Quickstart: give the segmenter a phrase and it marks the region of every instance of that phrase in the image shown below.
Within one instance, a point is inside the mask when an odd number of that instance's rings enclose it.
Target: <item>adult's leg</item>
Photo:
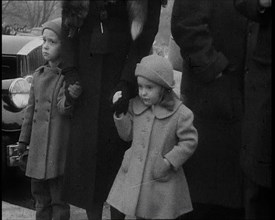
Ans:
[[[32,178],[31,181],[31,191],[33,196],[35,200],[36,216],[36,220],[52,220],[52,216],[51,197],[50,192],[47,180],[40,180]]]
[[[226,220],[233,220],[231,219],[238,220],[242,220],[244,215],[243,210],[242,208],[234,208],[226,207],[218,205],[209,204],[197,203],[193,203],[193,208],[195,209],[191,212],[187,213],[180,218],[182,220],[199,220],[210,219],[217,220],[221,219]]]
[[[52,179],[48,180],[51,194],[51,203],[53,215],[53,220],[69,220],[70,218],[70,208],[69,204],[65,203],[61,198],[61,191],[63,183],[63,177],[59,177]]]
[[[101,220],[102,218],[102,214],[104,203],[99,202],[97,203],[94,202],[89,209],[86,209],[86,213],[88,218],[88,220]]]
[[[261,186],[255,183],[248,179],[246,179],[246,185],[244,194],[245,210],[245,219],[250,220],[263,219],[267,219],[265,220],[271,219],[271,209],[272,211],[271,204],[271,199],[272,195],[271,193],[271,189],[264,187]]]
[[[120,212],[120,211],[115,208],[111,206],[110,207],[111,219],[114,220],[114,219],[118,219],[122,220],[125,219],[125,214]]]

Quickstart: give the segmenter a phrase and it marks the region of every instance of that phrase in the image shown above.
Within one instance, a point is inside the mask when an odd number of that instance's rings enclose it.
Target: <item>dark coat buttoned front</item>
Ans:
[[[185,62],[183,62],[183,74],[181,86],[181,92],[185,99],[186,106],[192,110],[195,116],[194,125],[198,129],[199,141],[198,149],[190,159],[184,166],[189,183],[192,200],[197,203],[211,204],[220,205],[228,207],[242,207],[242,174],[239,162],[239,154],[241,147],[241,122],[243,115],[243,87],[244,65],[246,50],[247,20],[236,11],[233,1],[227,0],[175,0],[172,14],[171,29],[174,40],[179,45],[181,54]],[[221,73],[223,75],[219,78],[215,78]]]
[[[67,37],[67,31],[63,43],[63,52],[67,65],[76,67],[78,69],[79,79],[83,88],[83,92],[75,108],[72,126],[73,133],[70,138],[70,145],[68,150],[64,181],[64,199],[69,203],[85,209],[91,209],[94,203],[103,203],[106,199],[109,191],[122,160],[124,152],[130,145],[119,138],[113,121],[112,102],[112,96],[117,85],[122,81],[127,82],[135,87],[136,81],[134,73],[137,64],[144,56],[148,55],[158,30],[159,20],[161,5],[161,0],[148,0],[146,3],[148,13],[141,34],[134,40],[132,39],[130,25],[129,9],[127,6],[128,1],[116,0],[118,1],[98,1],[90,0],[87,16],[83,20],[83,24],[72,38]],[[103,12],[107,12],[107,17],[103,18],[101,16]],[[141,3],[146,1],[137,1]]]
[[[64,170],[66,155],[70,132],[71,115],[73,110],[73,105],[65,105],[66,98],[65,93],[65,88],[64,77],[61,73],[61,69],[57,68],[51,68],[48,66],[42,66],[35,71],[32,82],[29,101],[25,113],[24,121],[22,126],[22,130],[19,138],[19,142],[23,142],[29,145],[29,152],[26,173],[27,176],[38,179],[49,179],[57,177],[64,174]]]
[[[248,28],[249,31],[248,36],[247,47],[251,52],[247,53],[246,62],[245,85],[245,113],[243,131],[243,141],[240,161],[244,172],[247,177],[254,182],[264,187],[272,188],[272,157],[271,134],[271,62],[272,64],[271,47],[272,43],[271,36],[272,28],[271,7],[266,9],[261,12],[259,7],[258,0],[235,0],[236,7],[239,11],[241,13],[249,19]]]

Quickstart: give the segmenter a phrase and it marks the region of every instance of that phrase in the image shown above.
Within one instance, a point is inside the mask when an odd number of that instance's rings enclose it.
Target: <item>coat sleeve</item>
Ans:
[[[128,55],[128,58],[122,71],[121,78],[121,80],[126,81],[130,83],[134,83],[136,82],[135,73],[136,64],[145,56],[149,54],[156,35],[158,31],[161,7],[161,0],[148,0],[148,12],[146,22],[145,22],[143,30],[137,39],[132,42]]]
[[[178,144],[173,147],[173,149],[163,156],[173,165],[174,169],[177,169],[181,167],[194,152],[197,146],[198,140],[198,136],[196,128],[193,125],[193,121],[194,117],[192,111],[185,107],[183,107],[178,120],[177,127],[177,132],[176,134],[178,138]]]
[[[120,117],[117,117],[114,113],[114,119],[115,125],[117,129],[119,135],[121,139],[128,142],[132,140],[133,136],[133,111],[132,113],[131,108],[130,106],[128,112]]]
[[[35,106],[35,99],[34,88],[35,74],[34,72],[34,77],[32,85],[31,85],[29,97],[28,104],[25,110],[24,116],[24,120],[21,128],[21,132],[19,138],[19,142],[22,142],[27,144],[28,145],[30,143],[32,127],[33,118]]]
[[[211,1],[207,0],[175,0],[172,12],[171,25],[171,32],[174,39],[180,48],[182,57],[185,59],[191,71],[196,77],[199,80],[203,82],[209,82],[215,79],[217,75],[224,71],[229,62],[223,53],[216,50],[211,32],[209,21],[212,5]]]
[[[65,84],[66,84],[64,80],[63,83],[59,91],[57,99],[57,108],[60,114],[67,115],[71,116],[73,112],[73,107],[74,103],[72,102],[67,102],[65,92]]]
[[[243,15],[252,20],[256,22],[264,23],[267,19],[268,20],[269,15],[267,15],[271,13],[271,8],[261,8],[259,4],[259,0],[234,0],[234,4],[237,10]]]
[[[65,24],[65,18],[66,18],[64,10],[65,4],[70,4],[70,2],[66,0],[63,0],[62,3],[62,22],[61,27],[62,33],[61,37],[62,37],[61,43],[62,41],[61,48],[61,52],[63,68],[64,72],[66,69],[67,68],[76,68],[77,66],[77,46],[78,38],[76,37],[69,37],[69,30]]]

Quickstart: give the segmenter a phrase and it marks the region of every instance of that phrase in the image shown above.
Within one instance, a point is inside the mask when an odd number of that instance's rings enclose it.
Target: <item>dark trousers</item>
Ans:
[[[86,209],[86,212],[88,220],[102,220],[102,215],[104,204],[105,203],[99,202],[94,202],[90,207],[90,209]]]
[[[244,218],[243,208],[233,208],[225,207],[217,205],[207,204],[198,203],[194,203],[193,206],[193,211],[186,214],[180,219],[183,220],[203,220],[207,219],[216,220],[243,220]]]
[[[125,218],[125,214],[122,213],[116,209],[114,207],[110,206],[111,218],[111,220],[124,220]],[[177,217],[179,218],[176,218],[176,220],[181,220],[181,217]],[[138,218],[138,217],[135,219],[144,219],[142,218]]]
[[[272,192],[271,188],[264,187],[257,184],[253,182],[248,179],[246,179],[246,185],[244,194],[245,212],[245,219],[248,220],[267,220],[271,219],[271,211],[272,209],[271,204]]]
[[[70,218],[70,206],[66,203],[61,200],[61,190],[63,177],[59,177],[55,178],[46,180],[40,180],[32,178],[31,181],[31,191],[33,196],[35,200],[36,216],[36,220],[69,220]]]

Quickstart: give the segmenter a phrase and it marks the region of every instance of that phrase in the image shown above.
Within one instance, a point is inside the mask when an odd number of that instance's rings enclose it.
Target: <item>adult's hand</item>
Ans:
[[[220,78],[222,76],[222,72],[220,73],[216,76],[216,79]]]
[[[118,101],[118,98],[119,100],[122,96],[122,91],[119,91],[115,93],[113,97],[113,101],[112,99],[113,104]]]
[[[69,95],[74,99],[77,99],[80,95],[82,92],[82,88],[79,82],[77,80],[73,85],[69,85],[68,88]]]
[[[271,7],[272,3],[272,0],[259,0],[259,4],[261,7],[266,8]]]
[[[113,111],[117,116],[123,114],[121,113],[125,114],[128,111],[129,101],[132,96],[132,91],[131,84],[128,83],[124,81],[121,81],[116,88],[113,98],[113,102],[112,109]]]

